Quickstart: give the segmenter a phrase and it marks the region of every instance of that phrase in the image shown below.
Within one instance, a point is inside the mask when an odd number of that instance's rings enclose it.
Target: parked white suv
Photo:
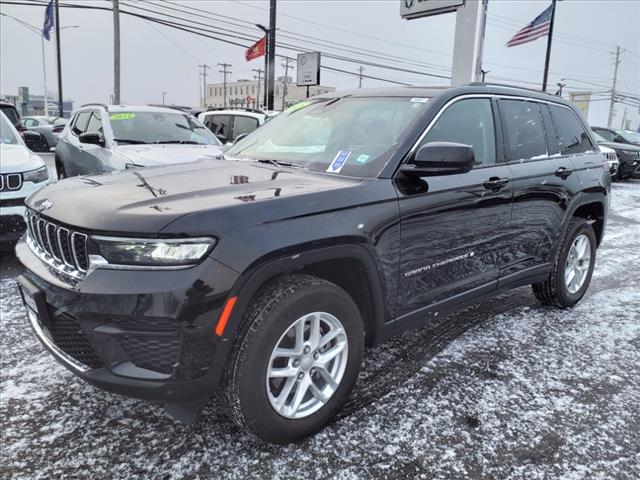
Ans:
[[[198,119],[213,132],[220,141],[225,144],[233,144],[240,135],[246,135],[252,132],[271,118],[280,112],[268,112],[260,110],[250,109],[211,109],[199,114]]]
[[[20,135],[4,113],[0,112],[0,242],[17,240],[24,232],[26,228],[24,220],[25,198],[38,189],[50,183],[50,175],[44,161],[37,155],[27,148]]]

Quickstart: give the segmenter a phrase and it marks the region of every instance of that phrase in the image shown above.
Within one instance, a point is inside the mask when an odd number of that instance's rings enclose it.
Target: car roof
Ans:
[[[404,97],[431,98],[445,96],[453,98],[460,95],[471,94],[484,94],[527,97],[533,99],[557,103],[572,106],[571,103],[559,96],[554,95],[537,90],[500,84],[484,83],[477,82],[455,87],[447,86],[413,86],[391,87],[368,89],[358,89],[349,91],[333,92],[321,95],[313,98],[372,97]]]
[[[257,118],[263,118],[269,114],[263,113],[253,112],[245,110],[239,109],[226,109],[220,110],[216,109],[214,110],[207,110],[200,113],[200,115],[204,114],[205,115],[215,114],[232,115],[239,115]]]
[[[81,106],[77,111],[95,108],[102,108],[111,113],[124,112],[153,112],[170,114],[171,113],[187,113],[174,108],[158,106],[142,105],[110,105],[95,103],[89,103]]]

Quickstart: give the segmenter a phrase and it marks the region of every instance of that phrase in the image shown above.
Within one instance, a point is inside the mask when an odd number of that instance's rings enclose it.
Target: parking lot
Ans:
[[[625,479],[640,479],[640,371],[640,281],[638,277],[638,243],[640,239],[640,180],[613,185],[609,222],[590,289],[584,300],[572,310],[564,311],[540,307],[528,288],[520,288],[367,352],[360,385],[337,419],[321,433],[297,444],[281,447],[263,444],[237,429],[225,415],[221,401],[212,400],[197,423],[188,427],[169,418],[160,406],[120,397],[87,385],[55,362],[29,331],[15,283],[20,267],[11,253],[3,252],[1,279],[1,392],[2,466],[4,478],[87,478],[135,478],[367,478]]]

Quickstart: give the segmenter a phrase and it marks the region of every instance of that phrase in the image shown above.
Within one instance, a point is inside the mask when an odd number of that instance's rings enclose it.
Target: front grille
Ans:
[[[49,329],[52,341],[62,351],[79,362],[93,369],[102,368],[104,364],[91,344],[85,332],[75,320],[72,316],[66,313],[53,317]]]
[[[0,174],[0,191],[11,190],[19,190],[22,186],[23,181],[22,174],[18,173],[12,173],[10,174]]]
[[[89,264],[86,244],[88,238],[86,234],[60,226],[47,220],[29,209],[26,214],[28,237],[28,244],[37,255],[58,270],[76,277],[81,276],[87,271]]]

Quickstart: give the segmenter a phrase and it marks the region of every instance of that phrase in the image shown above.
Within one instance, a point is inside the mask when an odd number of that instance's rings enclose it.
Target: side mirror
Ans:
[[[431,142],[418,149],[412,163],[405,164],[401,166],[400,171],[406,175],[411,176],[428,176],[445,175],[465,173],[471,170],[475,164],[475,158],[472,146],[457,143],[447,142]]]
[[[104,146],[104,142],[101,137],[99,133],[92,133],[87,132],[80,134],[79,139],[80,143]]]

